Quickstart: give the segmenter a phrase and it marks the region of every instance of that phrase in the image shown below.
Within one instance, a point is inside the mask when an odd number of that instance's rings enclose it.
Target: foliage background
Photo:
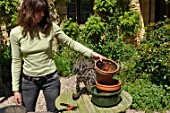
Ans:
[[[146,113],[150,113],[154,111],[158,111],[162,112],[165,110],[170,109],[170,68],[170,22],[168,18],[164,21],[159,22],[151,24],[145,28],[145,32],[146,30],[145,38],[141,41],[139,46],[132,45],[128,41],[124,41],[131,36],[136,37],[141,29],[141,24],[140,17],[139,13],[133,10],[130,5],[130,0],[122,0],[121,5],[119,0],[95,0],[94,7],[94,15],[91,15],[85,24],[84,28],[79,28],[78,24],[70,19],[66,20],[63,26],[61,26],[65,33],[72,38],[77,41],[110,59],[114,60],[118,62],[120,66],[120,70],[117,74],[122,82],[122,89],[126,90],[131,94],[133,98],[132,109],[141,110],[145,111]],[[77,59],[81,54],[75,52],[64,46],[59,43],[58,46],[58,52],[54,53],[54,57],[60,76],[72,76],[72,68],[75,63]],[[9,32],[12,27],[16,26],[17,21],[17,9],[19,5],[17,1],[13,0],[4,0],[0,2],[0,12],[1,18],[0,25],[5,24],[7,25]],[[1,51],[0,60],[0,64],[4,66],[10,67],[11,55],[9,46]],[[92,60],[90,57],[86,59]],[[169,1],[170,0],[166,0],[168,4]]]

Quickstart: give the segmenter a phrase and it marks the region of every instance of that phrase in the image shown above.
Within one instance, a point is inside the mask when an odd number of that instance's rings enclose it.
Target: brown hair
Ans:
[[[23,34],[25,35],[29,32],[31,36],[32,39],[33,37],[37,31],[36,27],[37,25],[38,24],[34,22],[35,13],[38,12],[42,11],[44,12],[44,16],[40,22],[39,21],[38,25],[42,30],[40,31],[46,34],[46,35],[50,32],[52,24],[51,20],[50,19],[49,9],[48,0],[23,0],[22,3],[22,4],[19,10],[18,19],[18,24],[23,27]]]

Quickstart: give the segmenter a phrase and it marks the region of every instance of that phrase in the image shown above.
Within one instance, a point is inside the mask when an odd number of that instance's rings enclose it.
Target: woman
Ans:
[[[52,22],[51,23],[49,12],[48,0],[23,0],[23,1],[19,10],[18,19],[18,26],[12,29],[10,34],[10,38],[12,53],[12,89],[14,93],[14,100],[17,105],[22,105],[26,107],[27,112],[34,112],[35,110],[36,103],[40,90],[43,90],[46,102],[47,107],[47,111],[56,112],[57,110],[55,106],[55,100],[60,94],[60,82],[59,77],[56,70],[57,70],[55,63],[52,56],[52,42],[53,38],[57,38],[60,42],[65,44],[72,49],[81,53],[86,56],[91,57],[95,59],[102,59],[103,57],[99,54],[86,47],[70,38],[63,32],[59,26]],[[20,83],[20,77],[22,78]],[[21,64],[23,60],[23,65]]]

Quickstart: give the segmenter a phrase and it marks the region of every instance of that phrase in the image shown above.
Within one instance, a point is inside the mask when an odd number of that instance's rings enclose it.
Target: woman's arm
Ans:
[[[12,59],[12,69],[11,67],[12,71],[12,90],[15,91],[19,91],[19,86],[20,82],[19,84],[20,79],[21,69],[21,57],[20,46],[18,37],[22,34],[19,34],[18,30],[19,29],[15,28],[10,32],[10,41],[11,45]]]
[[[74,50],[79,52],[80,53],[81,53],[85,56],[91,57],[95,59],[102,59],[102,56],[101,55],[86,47],[80,43],[72,39],[65,34],[59,26],[53,23],[53,27],[54,33],[57,37],[59,40],[60,41],[65,44],[70,48]]]

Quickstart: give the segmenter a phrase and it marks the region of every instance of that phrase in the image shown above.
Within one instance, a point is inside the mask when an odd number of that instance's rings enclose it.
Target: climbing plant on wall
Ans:
[[[1,11],[0,16],[0,25],[5,24],[7,25],[7,27],[15,26],[17,22],[17,11],[19,10],[17,10],[19,6],[19,1],[15,0],[3,0],[1,1],[0,2],[0,13]]]

